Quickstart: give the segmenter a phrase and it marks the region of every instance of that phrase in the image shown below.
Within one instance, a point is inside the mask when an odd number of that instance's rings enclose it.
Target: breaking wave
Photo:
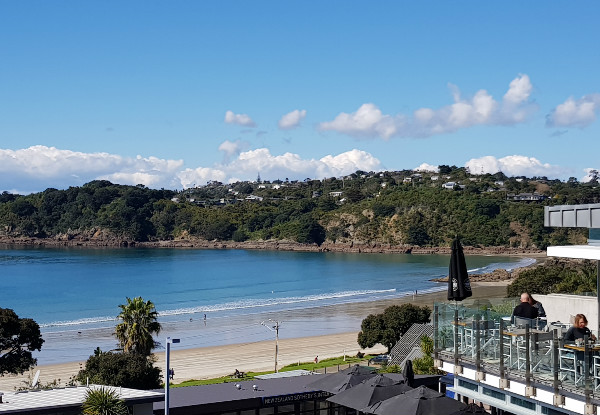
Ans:
[[[159,317],[191,315],[201,313],[212,313],[245,310],[254,310],[258,311],[268,307],[275,307],[295,305],[304,305],[311,307],[349,302],[367,301],[371,301],[379,299],[397,297],[397,289],[386,289],[384,290],[370,290],[346,291],[320,294],[298,297],[292,297],[257,299],[244,299],[237,301],[211,305],[201,305],[193,307],[181,308],[166,310],[159,310]],[[66,328],[78,326],[92,326],[96,327],[109,322],[113,323],[118,320],[114,317],[104,317],[99,317],[85,318],[67,321],[57,321],[40,325],[41,328],[62,327]],[[422,294],[429,290],[421,290]]]

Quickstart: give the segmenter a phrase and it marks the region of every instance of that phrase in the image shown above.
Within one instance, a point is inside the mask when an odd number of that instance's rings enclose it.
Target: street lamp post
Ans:
[[[278,350],[278,337],[279,327],[281,323],[282,322],[276,321],[274,321],[270,319],[268,320],[274,323],[272,327],[268,325],[263,321],[261,324],[266,327],[270,330],[275,332],[276,333],[275,352],[275,370],[276,374],[278,372],[277,368]]]
[[[166,339],[166,354],[165,359],[166,363],[165,364],[166,368],[165,373],[165,405],[164,414],[169,415],[169,404],[170,406],[169,397],[169,383],[171,371],[170,366],[170,347],[171,343],[175,344],[180,343],[180,339],[172,339],[168,336]]]

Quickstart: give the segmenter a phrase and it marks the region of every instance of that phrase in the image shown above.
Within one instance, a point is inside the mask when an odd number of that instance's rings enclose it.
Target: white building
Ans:
[[[0,414],[38,414],[57,415],[81,413],[81,407],[84,401],[88,389],[108,388],[117,392],[119,398],[124,400],[131,413],[138,415],[152,415],[154,402],[164,402],[164,393],[160,392],[148,391],[117,387],[90,385],[89,387],[83,386],[77,386],[45,390],[38,390],[7,392],[0,392]]]

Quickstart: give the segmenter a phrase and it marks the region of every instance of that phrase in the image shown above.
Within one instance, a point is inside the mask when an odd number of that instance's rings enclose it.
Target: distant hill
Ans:
[[[204,186],[179,192],[113,184],[107,181],[95,181],[65,190],[49,189],[39,193],[22,196],[5,192],[0,195],[0,237],[5,241],[17,240],[21,243],[37,243],[44,240],[67,243],[71,241],[101,245],[126,245],[138,243],[177,245],[177,241],[189,239],[244,244],[262,241],[316,245],[356,247],[384,247],[399,251],[421,248],[447,247],[457,234],[465,245],[475,247],[499,247],[521,249],[542,249],[551,244],[582,243],[588,235],[585,229],[545,228],[543,224],[543,205],[594,203],[600,202],[600,190],[596,181],[581,184],[572,178],[565,182],[543,178],[508,178],[504,174],[471,176],[464,168],[441,166],[439,174],[410,171],[374,173],[358,172],[345,177],[320,180],[222,183],[212,182]]]

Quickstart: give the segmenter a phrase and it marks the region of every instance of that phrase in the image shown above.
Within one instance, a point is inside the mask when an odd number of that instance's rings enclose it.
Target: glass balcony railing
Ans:
[[[528,386],[545,385],[551,387],[558,393],[558,389],[567,389],[575,393],[600,398],[600,345],[584,339],[577,343],[563,341],[563,335],[569,327],[554,325],[548,326],[545,320],[527,320],[511,321],[512,310],[517,303],[517,299],[497,299],[477,302],[468,305],[449,303],[435,303],[433,315],[434,335],[434,348],[436,359],[460,365],[469,365],[476,368],[477,372],[491,373],[502,378],[523,380]]]

